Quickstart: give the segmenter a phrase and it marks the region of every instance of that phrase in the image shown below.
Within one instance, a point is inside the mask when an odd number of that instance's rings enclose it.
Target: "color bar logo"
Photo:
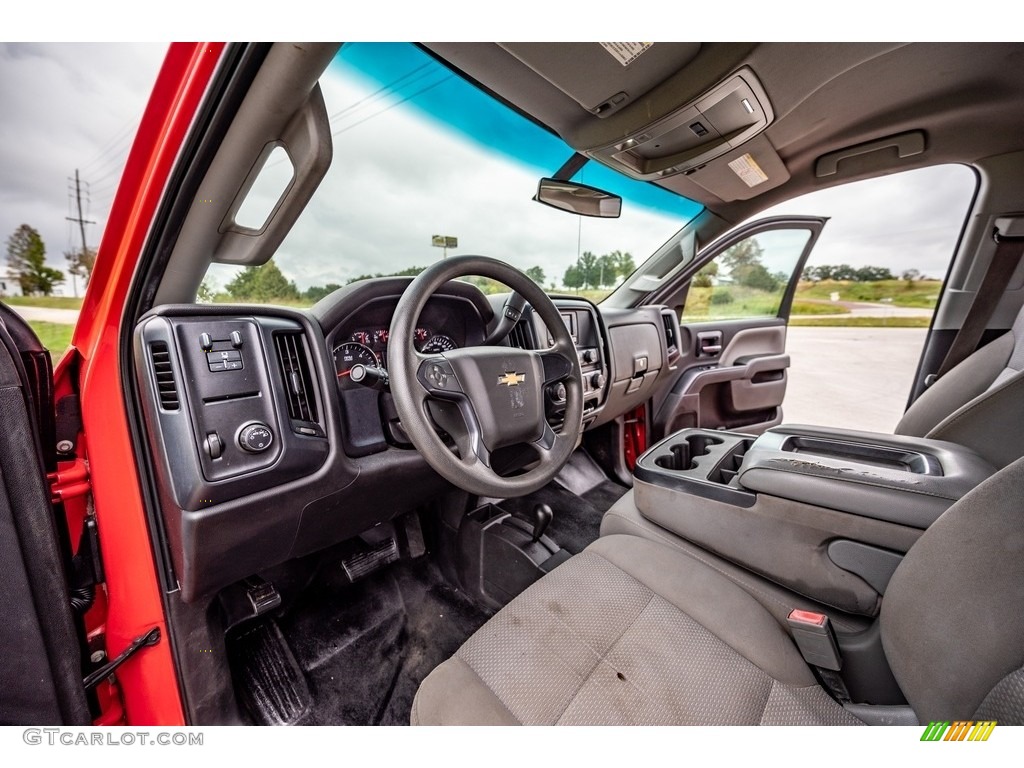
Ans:
[[[987,741],[997,724],[997,721],[973,721],[937,722],[933,721],[929,723],[921,737],[920,741]]]

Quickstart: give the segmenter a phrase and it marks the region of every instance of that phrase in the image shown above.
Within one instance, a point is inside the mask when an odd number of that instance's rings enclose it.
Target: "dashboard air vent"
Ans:
[[[161,408],[167,411],[177,411],[181,407],[168,345],[166,342],[159,341],[150,344],[150,355]]]
[[[300,332],[275,333],[274,342],[281,373],[287,392],[289,415],[291,419],[310,422],[317,422],[316,401],[308,358],[306,353],[305,336]]]
[[[532,329],[528,321],[524,318],[517,323],[509,333],[508,339],[511,346],[526,350],[535,349]]]

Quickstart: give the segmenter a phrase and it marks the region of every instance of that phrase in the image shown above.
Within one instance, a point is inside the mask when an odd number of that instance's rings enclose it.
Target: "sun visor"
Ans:
[[[629,43],[596,43],[592,42],[558,43],[518,42],[497,44],[597,117],[606,117],[644,95],[693,60],[701,49],[700,43],[689,42]]]
[[[767,95],[751,69],[744,67],[709,92],[614,144],[589,150],[583,153],[636,179],[653,181],[679,174],[700,166],[743,145],[766,129],[774,117]]]
[[[686,178],[712,193],[724,202],[750,199],[789,180],[790,174],[776,151],[766,137],[758,136],[740,147],[689,173]]]

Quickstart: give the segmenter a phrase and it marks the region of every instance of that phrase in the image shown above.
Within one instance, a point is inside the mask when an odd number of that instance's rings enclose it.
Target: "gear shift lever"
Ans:
[[[553,512],[550,506],[546,504],[538,504],[534,507],[533,514],[534,518],[533,523],[532,542],[538,542],[547,529],[553,518]]]

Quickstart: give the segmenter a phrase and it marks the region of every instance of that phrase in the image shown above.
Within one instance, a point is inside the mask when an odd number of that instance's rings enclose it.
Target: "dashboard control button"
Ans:
[[[223,453],[223,444],[217,432],[209,432],[204,441],[204,447],[212,459],[218,459]]]
[[[261,423],[252,423],[242,428],[239,433],[238,438],[238,442],[241,448],[251,453],[259,453],[264,451],[273,443],[273,434],[269,427]]]
[[[200,334],[200,345],[202,350],[208,351],[212,349],[213,343],[212,339],[209,333],[205,332]]]
[[[588,364],[596,362],[597,358],[596,351],[592,349],[588,349],[583,351],[582,358],[584,363]]]
[[[602,373],[598,372],[593,374],[590,378],[590,382],[593,389],[597,390],[602,388],[606,382],[606,376]]]
[[[243,343],[242,337],[239,331],[231,331],[230,337],[231,343],[233,347],[238,348],[242,347]]]

